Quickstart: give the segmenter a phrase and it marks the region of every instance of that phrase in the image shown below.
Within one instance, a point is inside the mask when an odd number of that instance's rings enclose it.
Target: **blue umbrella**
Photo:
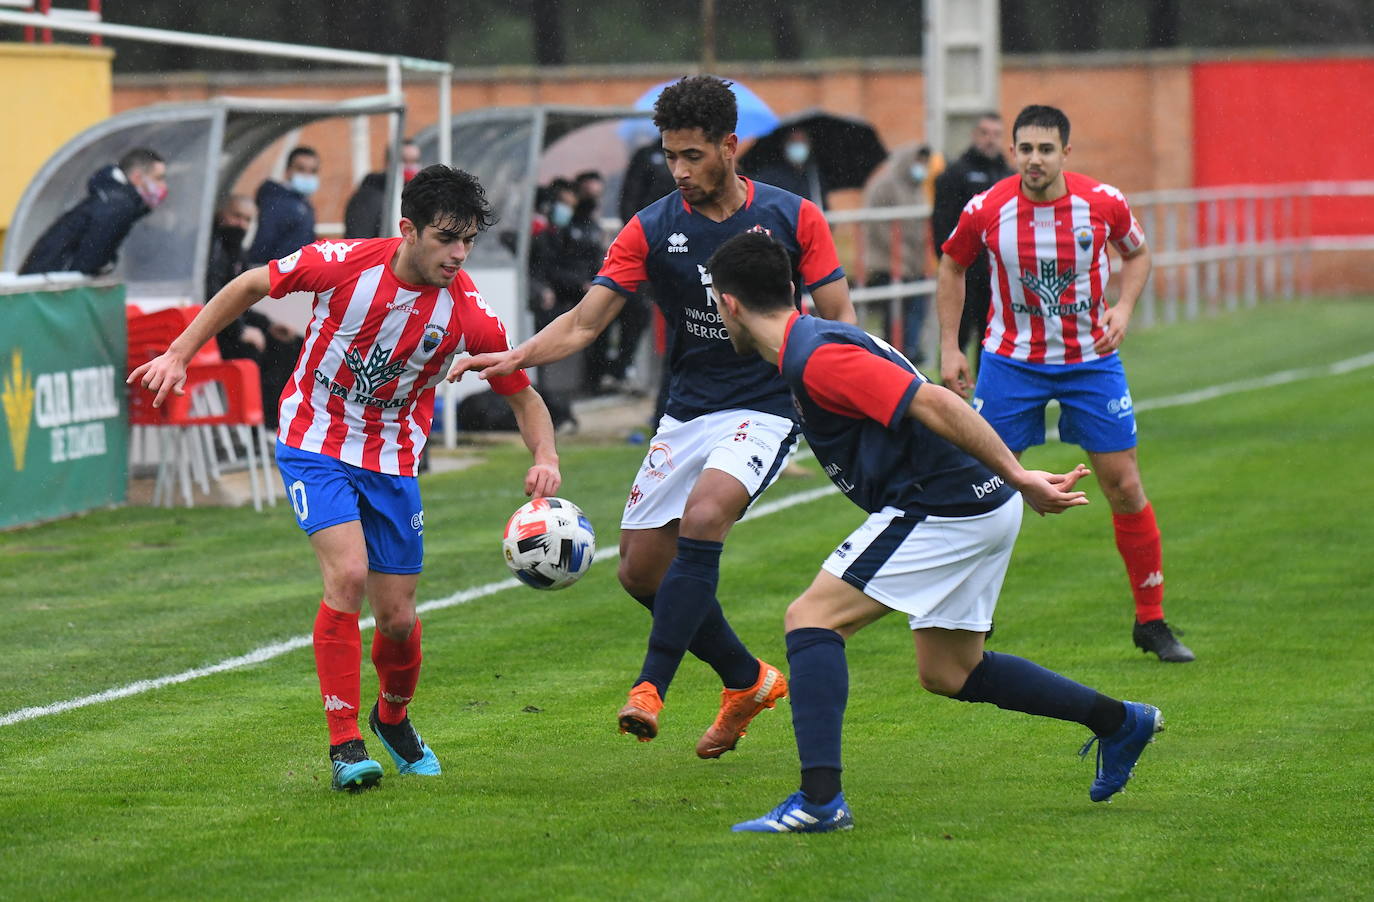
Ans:
[[[756,138],[773,131],[779,123],[779,118],[756,93],[735,81],[730,87],[736,97],[738,112],[736,133],[741,140]],[[662,90],[679,79],[675,79],[657,85],[647,91],[633,103],[634,109],[651,110]],[[621,135],[628,141],[634,141],[637,135],[644,131],[647,120],[625,120]]]

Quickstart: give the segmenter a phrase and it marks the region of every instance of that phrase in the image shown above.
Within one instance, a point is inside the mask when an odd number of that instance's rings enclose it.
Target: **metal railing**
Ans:
[[[1137,307],[1134,321],[1143,326],[1194,319],[1206,312],[1228,311],[1256,305],[1266,299],[1307,295],[1312,291],[1312,259],[1316,253],[1336,251],[1374,251],[1374,213],[1369,218],[1366,235],[1323,235],[1313,213],[1314,201],[1335,198],[1374,198],[1374,181],[1325,181],[1266,185],[1244,185],[1142,192],[1128,198],[1152,248],[1153,272]],[[898,281],[878,287],[862,287],[867,279],[865,226],[887,222],[893,228],[891,273],[905,272],[899,229],[915,224],[927,227],[931,210],[927,205],[834,211],[827,214],[852,285],[851,296],[862,317],[880,313],[894,335],[900,335],[901,298],[935,292],[935,278]],[[933,274],[933,255],[915,269]],[[929,320],[925,332],[934,332],[933,320]]]

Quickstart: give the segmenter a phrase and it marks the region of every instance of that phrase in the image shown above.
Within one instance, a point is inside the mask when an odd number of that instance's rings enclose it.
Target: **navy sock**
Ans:
[[[684,654],[701,625],[713,609],[719,611],[719,604],[715,597],[719,574],[719,560],[723,547],[722,543],[680,537],[677,543],[678,551],[668,568],[656,594],[653,612],[654,618],[642,671],[635,683],[650,682],[658,689],[660,697],[664,697]]]
[[[838,773],[841,769],[841,738],[848,691],[848,675],[844,639],[832,629],[802,628],[787,632],[786,639],[793,726],[804,781],[809,770],[828,769],[835,771],[834,790],[839,793]],[[808,797],[817,802],[830,801],[813,797],[808,792]]]
[[[1023,658],[1008,654],[985,651],[981,662],[971,673],[959,693],[952,697],[959,701],[992,703],[1001,708],[1083,724],[1098,733],[1100,729],[1110,727],[1104,735],[1114,732],[1124,721],[1124,708],[1120,702]]]
[[[723,610],[717,601],[709,610],[688,647],[688,651],[707,664],[718,674],[723,686],[733,689],[750,688],[759,678],[759,661],[737,636],[723,614]],[[654,610],[656,595],[632,596],[650,612]]]
[[[816,804],[825,805],[835,798],[841,791],[841,772],[838,768],[817,767],[803,770],[801,776],[801,790],[808,800]]]

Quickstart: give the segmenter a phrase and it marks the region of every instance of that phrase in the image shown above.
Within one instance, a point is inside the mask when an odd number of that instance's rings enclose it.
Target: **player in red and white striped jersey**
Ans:
[[[1028,447],[1044,443],[1044,407],[1050,399],[1060,404],[1059,436],[1085,449],[1113,512],[1116,543],[1131,582],[1136,612],[1134,644],[1168,662],[1193,661],[1193,653],[1179,642],[1164,619],[1162,557],[1158,526],[1142,485],[1136,453],[1136,425],[1129,389],[1117,351],[1150,271],[1150,255],[1144,234],[1119,189],[1063,168],[1070,151],[1068,118],[1056,107],[1030,106],[1014,122],[1012,153],[1018,173],[970,200],[943,247],[936,292],[941,328],[941,376],[946,386],[968,397],[972,386],[974,404],[1018,457]],[[971,385],[968,361],[956,341],[967,267],[985,251],[991,266],[992,298],[976,387]],[[1121,255],[1120,298],[1109,306],[1104,293],[1110,274],[1109,245]]]
[[[399,238],[315,242],[269,264],[244,273],[223,287],[161,357],[135,369],[128,380],[154,390],[156,407],[172,392],[182,393],[188,362],[198,348],[260,298],[307,290],[315,295],[312,318],[294,374],[282,396],[276,459],[300,526],[308,534],[322,571],[324,595],[315,620],[314,651],[329,735],[334,789],[361,789],[377,784],[382,766],[367,756],[358,723],[361,701],[359,615],[365,597],[377,621],[371,652],[380,686],[368,720],[401,774],[439,774],[439,761],[410,724],[407,707],[414,694],[421,662],[421,625],[415,610],[415,593],[423,559],[423,512],[415,472],[432,424],[435,387],[455,354],[507,350],[506,331],[461,268],[478,234],[493,221],[482,186],[471,175],[445,166],[430,166],[405,185]],[[489,380],[509,402],[534,461],[523,482],[526,495],[554,495],[561,482],[550,414],[524,373]]]

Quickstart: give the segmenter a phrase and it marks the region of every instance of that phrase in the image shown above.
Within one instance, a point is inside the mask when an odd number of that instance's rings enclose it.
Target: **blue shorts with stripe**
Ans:
[[[384,474],[351,465],[330,456],[289,447],[279,441],[276,446],[276,460],[290,501],[301,528],[309,535],[331,526],[355,520],[360,521],[366,545],[370,571],[391,574],[416,574],[422,570],[424,514],[416,477]]]
[[[1113,354],[1091,361],[1074,364],[1037,364],[1014,360],[999,354],[982,353],[973,404],[1014,453],[1045,442],[1045,404],[1054,399],[1061,406],[1058,427],[1061,440],[1081,446],[1085,451],[1103,453],[1126,450],[1137,446],[1136,425],[1131,396],[1119,355]]]

